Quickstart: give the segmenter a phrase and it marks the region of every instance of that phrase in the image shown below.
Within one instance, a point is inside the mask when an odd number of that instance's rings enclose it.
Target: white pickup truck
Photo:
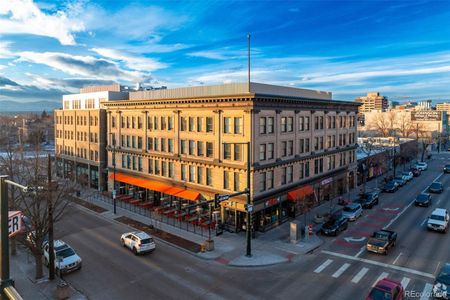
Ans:
[[[442,232],[446,233],[449,227],[449,218],[450,220],[449,214],[447,210],[442,208],[437,208],[433,210],[433,211],[427,222],[427,227],[428,229]]]

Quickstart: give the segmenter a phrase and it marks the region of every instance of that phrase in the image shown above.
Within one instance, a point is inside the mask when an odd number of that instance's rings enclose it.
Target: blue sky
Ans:
[[[370,91],[379,91],[393,100],[412,99],[433,99],[440,103],[450,97],[450,1],[196,1],[56,1],[0,0],[0,100],[32,101],[39,100],[59,101],[62,94],[77,92],[83,85],[116,82],[134,86],[137,81],[145,85],[173,87],[204,85],[245,81],[247,74],[247,32],[252,34],[252,81],[330,91],[337,100],[351,100]]]

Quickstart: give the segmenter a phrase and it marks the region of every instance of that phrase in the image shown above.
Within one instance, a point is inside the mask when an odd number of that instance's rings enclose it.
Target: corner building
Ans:
[[[106,110],[107,153],[108,169],[108,190],[116,189],[119,194],[131,195],[146,202],[151,201],[154,208],[174,202],[184,205],[204,199],[211,200],[215,194],[230,194],[247,188],[247,151],[251,152],[251,191],[253,206],[253,229],[260,231],[265,231],[302,212],[306,202],[316,204],[345,192],[355,184],[356,165],[355,160],[357,103],[331,100],[332,93],[254,83],[239,83],[224,85],[130,92],[127,100],[105,101],[101,103]],[[220,213],[222,223],[227,230],[236,232],[245,229],[246,196],[242,195],[221,202]],[[246,142],[250,142],[251,148],[247,149]]]

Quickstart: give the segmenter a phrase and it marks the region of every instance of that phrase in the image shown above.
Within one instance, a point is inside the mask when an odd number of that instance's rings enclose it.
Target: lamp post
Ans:
[[[114,137],[113,139],[113,135],[111,132],[111,138],[110,138],[112,145],[113,146],[108,146],[108,150],[111,150],[112,152],[112,156],[113,176],[113,189],[112,193],[113,203],[113,213],[115,214],[117,213],[116,206],[116,192],[117,194],[116,187],[116,156],[115,158],[116,150],[116,142]]]

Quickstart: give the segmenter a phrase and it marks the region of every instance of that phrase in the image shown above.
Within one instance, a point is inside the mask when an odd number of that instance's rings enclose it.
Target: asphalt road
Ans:
[[[445,158],[432,160],[427,171],[394,194],[381,194],[379,206],[364,212],[364,216],[351,224],[348,230],[335,238],[325,237],[326,243],[312,254],[296,258],[292,263],[262,268],[235,268],[200,259],[160,242],[155,252],[144,256],[135,256],[128,250],[120,246],[119,238],[122,233],[132,230],[126,226],[115,223],[75,207],[71,209],[68,216],[58,224],[56,235],[72,245],[83,259],[83,269],[64,278],[91,299],[315,299],[364,299],[371,287],[380,277],[387,276],[397,279],[405,285],[409,296],[414,292],[421,293],[430,289],[434,276],[442,263],[450,261],[450,233],[444,234],[427,231],[423,222],[435,207],[450,208],[450,174],[440,176],[445,189],[444,193],[432,196],[433,200],[431,207],[425,208],[409,205],[416,195],[426,188],[441,172],[443,164],[448,161],[447,156],[441,156]],[[397,246],[386,256],[367,253],[363,248],[366,238],[373,231],[388,225],[388,229],[398,232]],[[416,294],[412,299],[429,299]]]

